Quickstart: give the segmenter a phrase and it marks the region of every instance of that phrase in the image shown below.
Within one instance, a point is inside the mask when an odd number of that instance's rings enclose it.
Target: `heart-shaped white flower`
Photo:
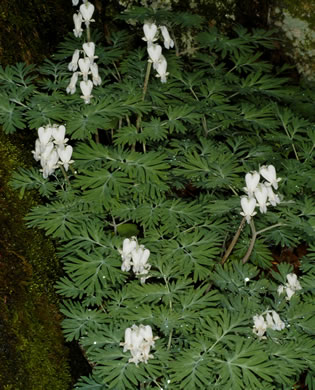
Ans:
[[[93,4],[89,2],[86,2],[80,6],[80,11],[82,15],[84,22],[88,22],[91,21],[92,16],[94,12],[95,8]]]
[[[280,178],[277,179],[276,175],[276,171],[274,166],[273,165],[270,165],[266,166],[262,166],[260,169],[260,174],[273,186],[275,190],[278,189],[278,182],[282,179]]]
[[[161,46],[156,44],[153,44],[147,48],[148,53],[151,61],[153,62],[155,68],[155,65],[159,60],[161,56],[162,51],[162,47]]]
[[[88,76],[90,68],[90,63],[91,65],[90,59],[87,57],[83,58],[80,58],[78,62],[81,73],[83,77],[83,80],[86,81],[88,80]]]
[[[93,84],[91,80],[86,80],[88,81],[81,81],[80,84],[80,88],[82,92],[83,95],[81,97],[85,102],[86,104],[90,103],[91,96],[92,98],[91,92],[93,88]]]
[[[40,127],[38,130],[38,134],[40,142],[42,145],[46,145],[50,140],[52,135],[52,128],[50,127]]]
[[[241,206],[243,210],[244,211],[239,214],[243,215],[246,219],[247,223],[250,223],[250,219],[257,213],[254,211],[256,206],[256,199],[254,198],[250,198],[246,196],[242,196],[244,197],[241,197]]]
[[[155,42],[155,38],[157,31],[157,26],[153,23],[145,23],[143,27],[144,35],[146,36],[142,39],[148,42],[148,45],[151,45],[154,40]]]
[[[95,43],[93,42],[88,42],[83,44],[83,49],[85,53],[87,56],[88,57],[93,60],[95,57],[94,58],[95,48]]]
[[[251,197],[253,196],[254,191],[255,191],[260,179],[260,176],[258,172],[256,171],[251,172],[253,173],[247,173],[245,176],[246,187],[243,189],[248,192],[248,196]]]
[[[266,213],[267,211],[267,202],[268,194],[267,187],[263,184],[259,183],[261,184],[258,184],[254,192],[256,198],[258,202],[260,208],[260,212],[262,213]]]

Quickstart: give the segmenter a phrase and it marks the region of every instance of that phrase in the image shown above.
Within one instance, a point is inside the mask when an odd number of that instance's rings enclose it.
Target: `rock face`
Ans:
[[[25,194],[24,199],[19,199],[18,194],[11,189],[8,183],[12,171],[25,164],[25,160],[21,151],[11,143],[8,137],[4,136],[0,128],[0,287],[0,385],[0,389],[13,390],[67,390],[71,388],[71,378],[67,358],[68,350],[64,345],[64,340],[60,327],[61,318],[53,286],[60,270],[52,243],[40,233],[26,228],[23,218],[31,206],[35,205],[34,197],[30,194]]]
[[[315,81],[315,2],[312,0],[299,0],[301,1],[285,0],[281,1],[277,0],[274,5],[270,8],[269,17],[269,25],[278,27],[282,33],[283,43],[283,49],[288,56],[291,57],[299,72],[305,79]]]

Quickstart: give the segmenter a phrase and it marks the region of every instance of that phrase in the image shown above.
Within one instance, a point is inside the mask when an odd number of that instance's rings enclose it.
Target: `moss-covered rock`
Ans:
[[[287,0],[280,1],[276,1],[270,11],[270,24],[278,27],[282,33],[283,42],[282,46],[287,55],[292,58],[299,72],[305,79],[315,81],[315,4],[313,0],[303,0],[299,1]]]
[[[60,326],[60,316],[53,285],[61,271],[52,243],[38,231],[30,230],[25,227],[23,218],[32,205],[37,204],[33,194],[28,194],[21,200],[8,184],[12,172],[20,166],[25,166],[22,149],[18,148],[0,130],[0,207],[1,211],[0,224],[0,282],[1,288],[0,311],[0,388],[8,390],[66,390],[71,388],[71,379],[67,359],[68,350],[64,345],[64,341]]]

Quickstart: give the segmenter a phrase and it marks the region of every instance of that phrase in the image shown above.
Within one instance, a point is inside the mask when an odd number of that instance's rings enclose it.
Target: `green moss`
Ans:
[[[20,166],[26,166],[23,150],[30,150],[29,145],[16,147],[11,140],[0,131],[0,206],[1,210],[0,225],[0,238],[1,255],[0,280],[3,300],[0,300],[0,355],[0,387],[9,390],[66,390],[70,388],[71,381],[67,359],[68,352],[64,345],[63,337],[60,327],[60,316],[57,305],[57,298],[54,292],[53,286],[61,270],[53,245],[41,232],[32,230],[26,228],[23,219],[28,210],[37,203],[36,197],[29,193],[21,200],[8,184],[11,173]],[[19,135],[14,135],[14,140],[21,139]]]

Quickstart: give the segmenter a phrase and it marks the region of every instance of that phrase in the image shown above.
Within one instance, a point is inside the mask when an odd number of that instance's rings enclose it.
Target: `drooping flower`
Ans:
[[[72,59],[71,61],[68,65],[68,69],[71,71],[76,71],[78,67],[78,63],[80,52],[77,48],[72,55]]]
[[[54,140],[54,144],[59,145],[64,145],[68,140],[65,136],[66,129],[64,125],[61,125],[57,127],[53,127],[53,131],[52,133]]]
[[[267,329],[269,328],[273,330],[282,331],[285,327],[285,323],[281,320],[279,315],[276,311],[272,310],[267,311],[261,315],[255,315],[253,318],[254,324],[253,328],[253,332],[259,337],[263,339],[266,338],[264,335]],[[265,319],[264,317],[265,314]]]
[[[98,66],[96,63],[94,63],[90,65],[90,70],[92,74],[92,79],[94,86],[101,85],[102,80],[100,76],[99,77]]]
[[[76,90],[76,84],[78,80],[78,76],[79,72],[74,72],[72,75],[70,82],[66,89],[66,92],[72,94],[74,94]]]
[[[73,19],[75,27],[73,30],[75,37],[81,37],[83,31],[82,27],[82,23],[83,21],[81,13],[78,12],[78,13],[73,14]]]
[[[89,58],[87,57],[83,58],[80,58],[78,62],[80,70],[80,74],[82,75],[83,79],[83,81],[87,81],[88,80],[88,76],[90,72],[90,65],[91,63]]]
[[[79,0],[72,0],[72,2],[73,6],[77,6],[79,2]]]
[[[80,84],[80,88],[82,92],[81,98],[84,99],[85,104],[89,104],[92,97],[91,93],[93,88],[93,84],[91,80],[86,80],[88,81],[81,81]]]
[[[155,68],[158,74],[157,73],[156,77],[160,77],[162,83],[166,83],[167,79],[167,76],[170,74],[166,71],[167,69],[167,62],[164,56],[162,54],[158,62],[157,63]]]
[[[159,338],[153,336],[152,328],[148,325],[145,326],[143,325],[138,326],[134,324],[131,328],[127,328],[125,331],[125,341],[119,344],[124,347],[123,352],[127,352],[129,350],[132,356],[129,360],[129,363],[134,363],[137,365],[141,362],[147,363],[149,359],[154,357],[150,352],[150,348],[155,346],[155,340]]]
[[[260,211],[262,213],[266,213],[267,211],[267,203],[268,193],[267,189],[265,185],[261,183],[259,183],[256,188],[254,192],[254,194],[256,198],[259,205]]]
[[[35,144],[35,150],[33,151],[32,152],[33,155],[35,160],[38,161],[40,160],[42,151],[41,148],[41,143],[39,139],[36,139]]]
[[[53,174],[55,170],[58,166],[57,163],[59,158],[58,154],[56,150],[52,150],[52,151],[43,161],[41,160],[42,169],[41,170],[43,173],[43,177],[46,179],[49,175]]]
[[[262,166],[260,169],[260,174],[268,181],[269,185],[273,186],[273,187],[276,191],[278,188],[278,182],[282,179],[276,177],[276,171],[274,166],[273,165],[270,165],[266,166]]]
[[[276,206],[276,205],[281,203],[280,201],[280,197],[276,194],[273,191],[271,186],[266,186],[265,184],[265,186],[267,190],[268,200],[272,206]]]
[[[256,189],[260,179],[260,176],[258,172],[256,171],[251,172],[253,173],[247,173],[245,176],[246,187],[244,189],[248,194],[249,197],[253,197],[254,192]]]
[[[99,58],[93,54],[95,54],[95,43],[93,42],[88,42],[83,44],[83,49],[86,55],[89,59],[90,60],[90,64],[93,64],[94,60],[94,59]]]
[[[57,151],[60,159],[59,164],[64,166],[64,168],[67,172],[68,171],[69,165],[74,162],[71,158],[73,150],[72,146],[69,145],[65,147],[60,145],[59,144]]]
[[[132,264],[131,262],[132,256],[132,252],[137,246],[137,241],[135,237],[131,237],[131,239],[128,238],[124,239],[123,244],[123,248],[118,250],[122,258],[123,262],[121,267],[122,271],[126,271],[128,272],[131,268]]]
[[[122,264],[121,269],[128,272],[131,268],[135,275],[140,276],[141,283],[144,283],[148,276],[147,275],[151,267],[148,261],[150,255],[150,251],[143,246],[138,244],[136,237],[131,237],[131,239],[126,238],[123,242],[123,248],[118,250],[121,256],[122,260]]]
[[[170,37],[168,30],[166,26],[162,26],[158,27],[160,28],[162,35],[164,39],[164,46],[166,49],[173,48],[174,46],[174,42]]]
[[[148,46],[152,45],[153,42],[156,41],[157,26],[153,23],[145,23],[143,27],[143,29],[145,37],[141,38],[145,41],[147,41]]]
[[[267,323],[264,318],[263,315],[255,315],[253,318],[254,324],[253,328],[253,332],[259,337],[262,338],[264,335],[267,329]]]
[[[51,139],[52,133],[52,128],[48,126],[44,127],[40,127],[38,130],[38,135],[40,142],[42,145],[46,145]]]
[[[255,210],[254,212],[256,205],[256,199],[254,198],[250,198],[246,196],[242,196],[244,197],[241,197],[241,206],[243,210],[240,214],[246,218],[247,223],[250,223],[250,218],[257,214],[256,213]]]
[[[289,300],[290,300],[293,295],[294,295],[296,291],[301,290],[302,288],[299,282],[296,274],[292,273],[291,273],[286,276],[288,282],[284,285],[280,285],[277,290],[279,295],[280,295],[285,291],[287,296],[286,299]]]
[[[90,22],[94,21],[92,18],[95,8],[93,4],[88,1],[86,2],[84,2],[80,7],[80,12],[85,23],[88,28]]]
[[[162,51],[162,47],[160,45],[156,44],[153,44],[147,48],[148,53],[150,58],[150,60],[153,64],[153,68],[156,69],[157,63],[159,62],[161,55]]]

